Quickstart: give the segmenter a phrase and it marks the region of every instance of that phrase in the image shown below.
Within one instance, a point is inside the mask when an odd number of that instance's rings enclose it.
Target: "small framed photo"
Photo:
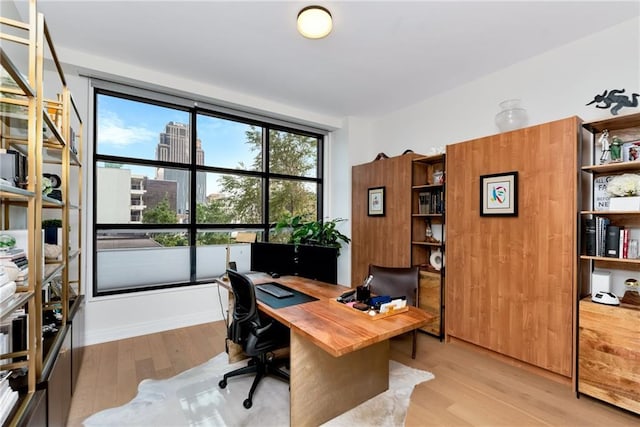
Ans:
[[[640,141],[633,141],[631,142],[627,142],[622,145],[622,160],[626,162],[627,161],[635,161],[640,160]]]
[[[373,188],[368,188],[368,216],[385,216],[385,187],[377,187]]]
[[[518,216],[518,171],[497,174],[485,175],[480,176],[480,216]]]

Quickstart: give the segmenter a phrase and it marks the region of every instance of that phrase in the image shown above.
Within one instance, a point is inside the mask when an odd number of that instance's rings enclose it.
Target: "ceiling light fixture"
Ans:
[[[301,35],[307,38],[314,39],[319,39],[327,36],[332,31],[332,17],[330,12],[326,8],[316,5],[304,7],[298,14],[297,19],[297,28]]]

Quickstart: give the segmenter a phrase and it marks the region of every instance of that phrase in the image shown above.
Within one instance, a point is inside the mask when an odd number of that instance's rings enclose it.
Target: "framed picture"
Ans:
[[[518,185],[518,173],[515,171],[506,173],[486,175],[480,176],[480,216],[517,216],[518,212],[518,201],[517,197]]]
[[[627,142],[622,145],[622,160],[626,162],[627,161],[635,161],[640,160],[640,141],[633,141],[631,142]]]
[[[385,216],[385,187],[377,187],[373,188],[368,188],[368,216]]]

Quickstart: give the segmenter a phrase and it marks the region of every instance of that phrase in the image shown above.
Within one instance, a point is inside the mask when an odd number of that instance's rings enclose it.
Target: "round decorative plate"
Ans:
[[[438,251],[437,251],[432,252],[432,253],[429,260],[431,266],[437,270],[441,270],[442,266],[443,258],[442,252]]]

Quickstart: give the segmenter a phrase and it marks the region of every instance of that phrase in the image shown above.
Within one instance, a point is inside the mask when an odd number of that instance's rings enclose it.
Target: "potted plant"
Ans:
[[[42,228],[44,232],[45,243],[57,245],[58,243],[58,231],[62,226],[62,219],[47,219],[42,221]]]
[[[337,228],[338,223],[345,221],[347,219],[339,218],[322,221],[305,221],[302,215],[293,216],[287,215],[275,224],[274,233],[280,233],[286,230],[290,232],[288,243],[292,243],[298,245],[302,244],[337,248],[337,255],[343,243],[349,244],[350,240],[347,236],[340,232]]]

